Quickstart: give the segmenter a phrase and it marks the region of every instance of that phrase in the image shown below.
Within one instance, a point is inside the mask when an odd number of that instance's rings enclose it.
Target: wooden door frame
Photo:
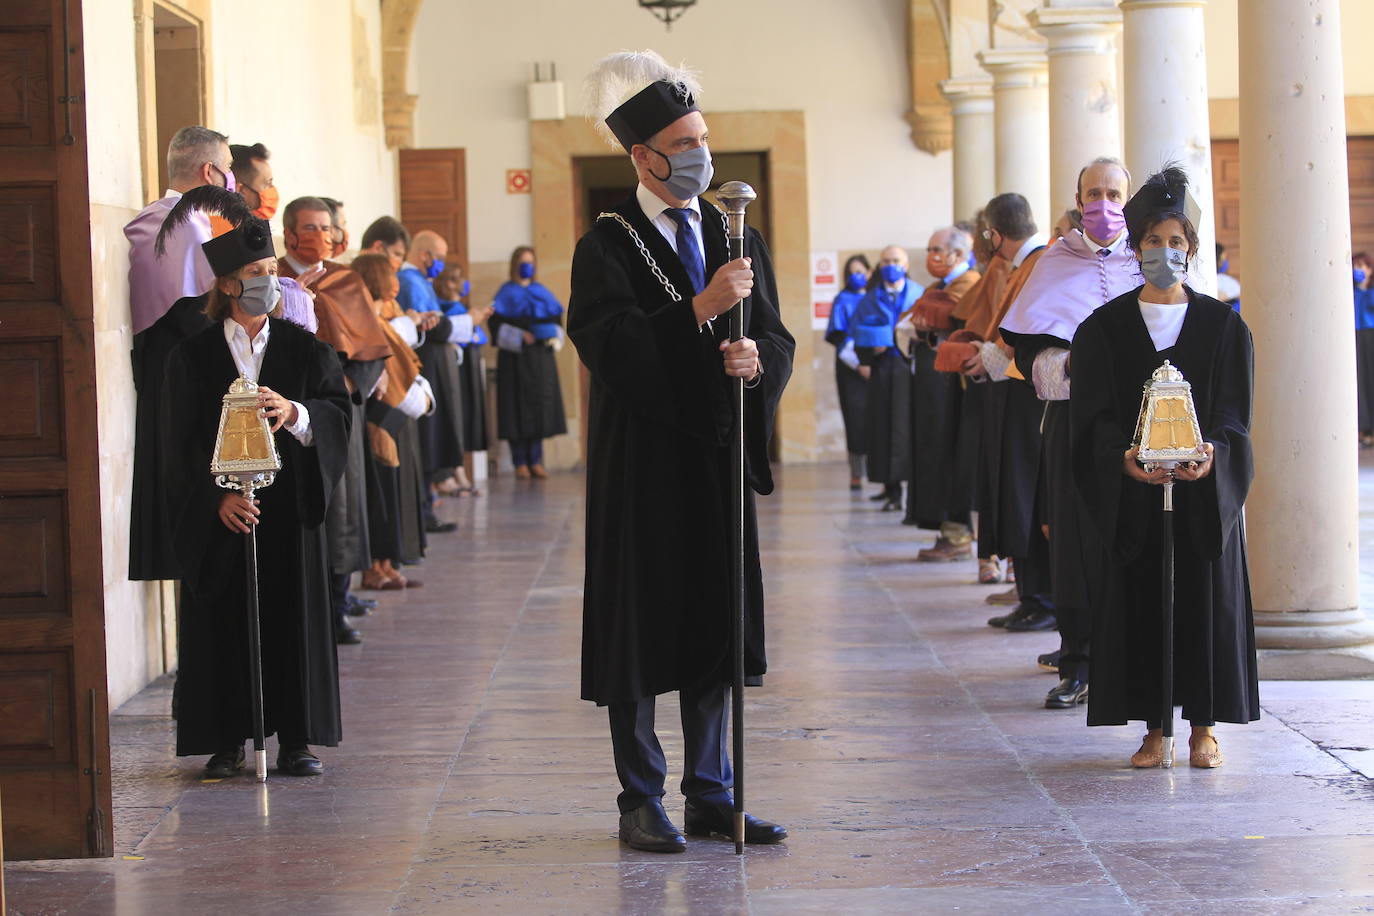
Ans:
[[[819,450],[815,404],[816,372],[810,371],[818,335],[810,330],[809,254],[810,250],[809,204],[805,114],[801,111],[707,112],[714,152],[766,152],[771,199],[754,205],[768,206],[773,237],[766,240],[773,256],[783,319],[796,341],[793,372],[777,413],[777,434],[783,463],[817,461]],[[606,155],[609,147],[586,118],[531,121],[533,244],[539,254],[541,279],[563,302],[567,302],[580,199],[575,191],[574,158]],[[575,465],[583,452],[582,436],[560,436],[546,441],[546,463],[559,468]],[[581,391],[580,362],[573,347],[565,347],[556,357],[563,391]],[[567,410],[578,410],[579,416],[569,415],[568,430],[582,429],[581,395],[564,400]]]

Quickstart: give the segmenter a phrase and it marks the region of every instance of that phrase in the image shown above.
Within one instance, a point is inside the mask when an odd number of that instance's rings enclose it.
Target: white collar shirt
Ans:
[[[226,318],[223,322],[224,337],[232,358],[241,376],[257,384],[270,338],[271,320],[265,321],[260,331],[250,340],[244,327],[232,318]],[[303,445],[308,446],[313,444],[309,413],[303,404],[292,400],[297,412],[297,422],[284,428]]]
[[[636,199],[645,215],[668,243],[675,253],[677,251],[677,234],[679,225],[675,218],[668,215],[669,205],[641,183],[637,186]],[[689,223],[696,238],[698,249],[705,256],[705,247],[702,232],[702,214],[698,198],[693,198],[685,209],[689,211]]]
[[[1035,234],[1026,240],[1013,258],[1011,262],[1013,269],[1019,268],[1028,256],[1038,248],[1044,247],[1047,243],[1047,237],[1042,234]]]

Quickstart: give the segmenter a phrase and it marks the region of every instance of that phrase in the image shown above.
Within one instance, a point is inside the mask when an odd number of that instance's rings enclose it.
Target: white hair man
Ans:
[[[926,270],[935,280],[897,322],[896,333],[899,346],[910,359],[911,414],[910,435],[911,473],[905,523],[940,532],[935,544],[918,552],[918,561],[941,562],[971,558],[973,551],[972,509],[974,485],[973,468],[956,464],[964,394],[962,381],[936,369],[936,350],[963,324],[952,316],[956,307],[982,276],[968,264],[973,239],[965,230],[952,226],[936,230],[927,242]]]
[[[746,673],[752,683],[764,674],[763,597],[753,493],[767,495],[774,488],[766,450],[774,413],[791,371],[794,342],[780,320],[770,255],[758,232],[747,229],[744,258],[730,259],[722,213],[702,197],[712,176],[707,125],[694,100],[699,88],[692,73],[670,66],[654,52],[624,53],[602,60],[589,79],[591,114],[630,158],[639,182],[634,194],[598,220],[578,244],[573,261],[567,331],[591,377],[587,470],[587,518],[582,697],[608,707],[616,768],[623,790],[618,799],[620,840],[636,850],[682,852],[686,842],[662,809],[666,762],[654,730],[655,696],[679,691],[684,742],[685,830],[691,835],[732,834],[733,776],[726,748],[732,574],[729,476],[733,378],[745,379],[746,467]],[[786,836],[784,828],[747,815],[745,842],[774,843]],[[724,314],[742,298],[745,336],[731,343]]]

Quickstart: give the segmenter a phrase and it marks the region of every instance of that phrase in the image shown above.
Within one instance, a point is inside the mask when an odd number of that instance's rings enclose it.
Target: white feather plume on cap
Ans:
[[[647,49],[642,51],[620,51],[605,57],[594,66],[586,79],[584,95],[585,113],[592,120],[598,132],[611,147],[618,149],[622,146],[606,123],[606,118],[629,99],[654,82],[663,81],[676,84],[693,97],[699,98],[701,94],[699,73],[682,65],[673,66],[655,51]]]

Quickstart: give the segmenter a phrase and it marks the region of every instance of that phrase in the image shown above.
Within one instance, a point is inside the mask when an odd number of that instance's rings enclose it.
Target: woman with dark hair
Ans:
[[[252,216],[240,226],[202,245],[217,280],[201,301],[211,325],[178,345],[168,356],[163,406],[166,419],[162,479],[183,581],[179,606],[179,661],[176,706],[178,755],[212,754],[204,773],[211,778],[231,777],[244,766],[244,741],[252,734],[243,534],[256,528],[266,731],[279,737],[278,771],[295,776],[319,775],[324,768],[309,746],[338,744],[341,734],[337,665],[324,527],[326,508],[344,470],[352,413],[340,363],[333,350],[308,332],[279,317],[280,287],[270,231],[266,223]],[[254,501],[216,485],[208,470],[216,443],[223,396],[239,376],[257,384],[258,401],[273,430],[283,464],[271,486],[257,491]]]
[[[555,357],[564,339],[562,324],[563,306],[546,287],[535,280],[536,262],[534,248],[520,245],[511,253],[509,279],[496,293],[489,327],[498,347],[497,382],[498,437],[508,441],[516,476],[522,479],[547,477],[543,462],[543,439],[567,432]]]
[[[1171,474],[1174,480],[1175,631],[1173,696],[1191,725],[1190,765],[1201,768],[1219,767],[1223,760],[1212,728],[1216,722],[1248,723],[1259,718],[1255,641],[1241,512],[1254,473],[1249,431],[1254,370],[1251,336],[1242,318],[1227,305],[1188,287],[1187,268],[1198,249],[1198,235],[1184,208],[1188,179],[1172,166],[1149,180],[1125,207],[1130,247],[1139,260],[1145,284],[1105,304],[1080,324],[1071,350],[1073,462],[1076,482],[1111,558],[1094,633],[1088,725],[1116,725],[1144,719],[1149,730],[1131,763],[1136,767],[1160,766],[1164,754],[1161,728],[1162,604],[1162,485]],[[1138,461],[1132,443],[1145,383],[1167,359],[1190,382],[1208,458],[1170,470],[1147,471]]]
[[[834,297],[825,336],[826,341],[836,347],[835,372],[836,384],[845,431],[850,470],[850,491],[860,491],[865,471],[866,433],[865,409],[868,381],[860,372],[860,363],[853,340],[847,333],[855,309],[863,297],[871,272],[871,265],[864,254],[854,254],[846,260],[841,278],[845,285]]]

